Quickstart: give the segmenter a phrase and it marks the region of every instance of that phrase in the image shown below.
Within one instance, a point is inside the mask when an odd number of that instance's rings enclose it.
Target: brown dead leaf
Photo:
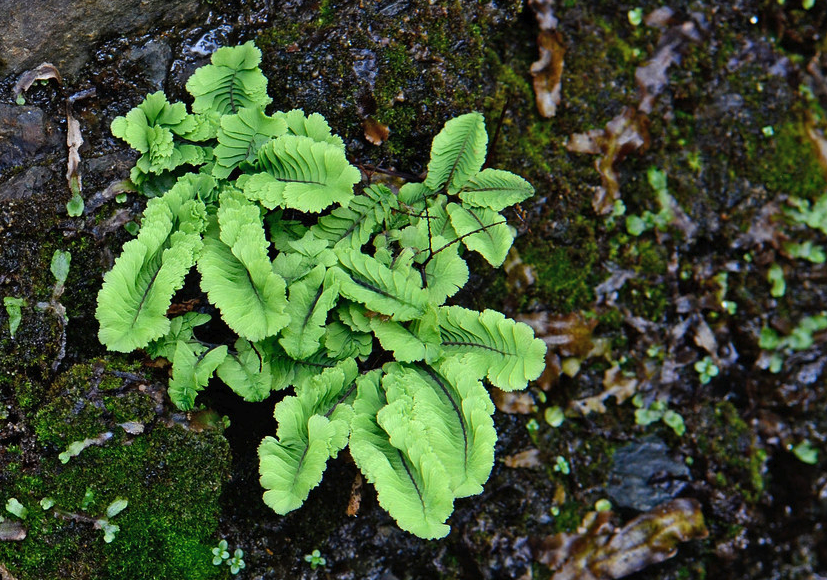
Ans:
[[[526,323],[535,330],[535,334],[545,342],[551,349],[555,349],[561,355],[565,357],[586,357],[593,348],[592,333],[597,324],[597,319],[586,319],[580,312],[575,312],[564,315],[555,315],[545,311],[531,314],[518,315],[514,319]]]
[[[666,74],[669,67],[680,62],[680,51],[689,42],[697,42],[701,40],[701,34],[694,22],[688,21],[665,30],[661,37],[656,52],[646,64],[636,69],[635,78],[639,88],[640,98],[639,111],[645,114],[651,113],[656,99],[669,83]],[[664,26],[671,17],[671,10],[667,13],[662,9],[658,9],[647,17],[647,24],[659,27]]]
[[[79,149],[83,142],[78,121],[73,117],[71,103],[73,99],[69,98],[66,102],[67,134],[67,143],[68,153],[66,178],[71,192],[75,195],[80,195],[82,187],[79,169],[80,160]],[[45,62],[34,69],[24,72],[19,78],[13,89],[13,97],[15,101],[21,94],[29,89],[35,81],[42,80],[54,79],[62,86],[62,78],[57,68],[51,63]]]
[[[540,30],[537,40],[540,57],[530,66],[530,71],[533,77],[533,84],[538,111],[545,118],[555,117],[557,108],[561,102],[561,94],[562,90],[561,83],[563,74],[565,49],[560,32]]]
[[[388,139],[389,135],[389,127],[381,123],[372,117],[368,117],[363,124],[365,138],[371,143],[378,146]]]
[[[611,512],[589,512],[576,533],[560,533],[544,538],[535,550],[535,559],[556,570],[551,580],[611,580],[618,579],[670,558],[677,554],[677,543],[708,537],[708,531],[705,526],[699,503],[693,499],[676,499],[661,505],[634,519],[618,531],[610,524]]]
[[[570,402],[569,406],[574,409],[578,410],[584,416],[592,412],[605,413],[606,411],[605,401],[610,397],[614,396],[618,405],[621,404],[636,393],[639,382],[637,378],[624,376],[619,366],[613,366],[605,371],[604,375],[603,384],[605,390],[600,394]]]
[[[805,127],[807,135],[816,150],[819,162],[824,170],[827,171],[827,140],[822,130],[816,127],[813,118],[808,116],[807,122],[805,122]]]
[[[539,54],[539,59],[531,65],[530,71],[534,79],[533,83],[538,111],[543,116],[548,118],[555,116],[557,108],[561,101],[561,84],[564,62],[565,48],[562,41],[562,37],[556,29],[558,21],[553,12],[554,0],[529,0],[529,4],[534,12],[540,31],[537,38]]]
[[[352,485],[351,492],[346,512],[348,516],[354,517],[358,516],[360,509],[362,494],[363,479],[360,473],[357,473]]]
[[[541,453],[538,449],[529,449],[510,456],[506,456],[503,460],[503,462],[507,467],[514,468],[532,468],[542,466]]]
[[[537,380],[537,385],[544,391],[548,391],[558,383],[562,370],[562,364],[559,356],[551,351],[547,349],[546,358],[546,365],[542,374]]]
[[[80,123],[72,116],[71,109],[67,104],[67,145],[68,149],[67,172],[66,176],[71,192],[79,196],[82,189],[81,177],[79,173],[79,168],[80,160],[79,149],[83,142],[80,129]]]
[[[604,129],[595,129],[584,133],[572,134],[566,146],[569,151],[599,155],[594,164],[601,177],[602,185],[598,189],[592,204],[597,213],[603,215],[610,213],[613,209],[615,201],[619,199],[619,179],[616,167],[627,155],[636,150],[649,147],[648,117],[631,107],[626,107],[621,113],[607,123]]]
[[[506,392],[494,387],[491,391],[492,400],[497,408],[502,412],[509,414],[531,414],[534,410],[534,401],[531,395],[527,391],[513,392]]]

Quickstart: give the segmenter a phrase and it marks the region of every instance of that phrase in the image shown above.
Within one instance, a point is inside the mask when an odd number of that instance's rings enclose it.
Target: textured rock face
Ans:
[[[19,73],[47,61],[56,65],[63,75],[75,75],[89,58],[96,43],[114,36],[140,32],[155,26],[171,26],[190,21],[203,11],[203,4],[195,0],[83,0],[68,2],[61,0],[6,0],[0,13],[0,72],[0,77]]]

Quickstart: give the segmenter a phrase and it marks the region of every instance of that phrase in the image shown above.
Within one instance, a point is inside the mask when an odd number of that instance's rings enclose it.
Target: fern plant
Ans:
[[[480,312],[445,303],[467,283],[469,272],[462,252],[477,252],[494,267],[502,263],[514,239],[501,210],[533,195],[533,189],[524,179],[502,170],[482,169],[488,144],[482,115],[472,112],[449,121],[434,140],[426,180],[404,184],[397,192],[384,185],[360,185],[361,173],[347,161],[344,145],[321,116],[297,110],[267,114],[266,80],[259,67],[260,52],[252,43],[220,49],[186,84],[194,100],[191,111],[156,92],[125,116],[113,120],[112,131],[142,153],[131,179],[150,196],[137,237],[126,243],[98,294],[99,339],[112,351],[129,352],[138,349],[173,362],[168,396],[181,410],[193,409],[197,395],[215,375],[247,401],[263,401],[275,390],[294,388],[275,405],[278,432],[265,438],[258,449],[264,501],[280,515],[299,508],[321,479],[328,460],[347,446],[357,466],[377,490],[379,501],[402,528],[426,539],[446,536],[454,499],[480,493],[492,467],[496,437],[492,417],[494,408],[482,380],[506,391],[524,388],[543,371],[546,346],[528,327],[491,310]],[[212,315],[192,312],[170,318],[170,304],[194,267],[209,306],[236,335],[222,344],[207,343],[196,335]]]

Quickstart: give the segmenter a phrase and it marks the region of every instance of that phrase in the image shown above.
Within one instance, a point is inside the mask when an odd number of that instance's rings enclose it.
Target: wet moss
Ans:
[[[703,455],[702,459],[710,473],[714,473],[713,482],[716,486],[739,493],[747,502],[754,504],[760,500],[767,486],[765,471],[766,452],[758,447],[755,433],[739,415],[737,410],[730,401],[720,401],[701,411],[698,417],[698,424],[691,428],[699,452]]]
[[[4,498],[16,497],[29,509],[27,538],[21,542],[0,542],[0,558],[19,580],[62,577],[87,580],[117,578],[155,579],[182,578],[197,580],[215,577],[223,571],[211,565],[211,552],[220,511],[219,496],[229,472],[229,447],[220,429],[190,431],[180,424],[157,419],[156,398],[148,382],[141,387],[118,376],[136,370],[130,365],[99,361],[74,366],[59,376],[40,403],[32,421],[37,440],[34,460],[30,455],[26,466],[9,464],[4,471]],[[121,528],[111,543],[104,543],[102,531],[94,528],[95,520],[103,516],[108,505],[117,498],[128,499],[128,508],[111,520]],[[99,445],[91,445],[64,464],[57,458],[70,442],[108,432],[113,434]],[[143,433],[131,435],[117,424],[129,421],[143,425]],[[44,496],[54,499],[54,507],[45,512],[38,503]]]

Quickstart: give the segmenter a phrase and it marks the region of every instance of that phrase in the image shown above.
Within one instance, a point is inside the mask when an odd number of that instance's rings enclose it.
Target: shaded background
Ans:
[[[827,430],[824,333],[825,266],[817,251],[827,237],[827,212],[816,203],[827,191],[826,1],[805,10],[799,1],[671,2],[668,17],[634,25],[628,11],[650,15],[661,3],[559,0],[552,46],[563,58],[560,105],[552,119],[538,114],[530,67],[538,58],[538,20],[522,2],[331,1],[207,2],[53,2],[12,0],[0,15],[0,289],[0,296],[25,298],[20,326],[12,339],[6,309],[0,309],[0,505],[13,496],[30,511],[23,521],[6,511],[0,530],[0,575],[7,578],[227,578],[230,570],[210,563],[219,538],[244,550],[247,565],[238,578],[552,578],[542,540],[558,532],[574,533],[598,500],[609,499],[617,529],[671,497],[694,498],[701,507],[709,536],[679,545],[677,556],[629,578],[815,579],[827,576],[825,441]],[[345,515],[358,471],[346,455],[332,461],[321,485],[299,511],[280,518],[261,503],[255,449],[262,437],[276,430],[271,411],[280,394],[261,404],[243,403],[218,382],[202,395],[203,411],[178,414],[165,396],[167,373],[140,355],[107,354],[96,340],[95,299],[102,278],[146,203],[134,193],[118,203],[111,185],[125,179],[137,155],[109,134],[109,123],[157,89],[186,102],[185,80],[218,47],[253,39],[262,50],[273,110],[319,111],[345,140],[351,163],[419,174],[425,168],[430,140],[448,118],[475,109],[486,116],[494,164],[532,181],[538,193],[508,217],[520,234],[502,272],[471,261],[474,276],[455,302],[476,308],[492,307],[533,324],[551,346],[548,372],[523,397],[496,395],[497,462],[482,495],[457,501],[448,538],[427,543],[399,530],[364,486],[358,518]],[[84,214],[71,218],[66,173],[66,100],[80,124]],[[61,297],[69,323],[36,304],[53,300],[52,254],[58,249],[72,252],[71,272]],[[47,60],[64,76],[30,87],[21,106],[10,95],[19,75]],[[115,497],[129,498],[115,541],[107,545],[93,524]],[[111,435],[64,465],[57,458],[70,442]],[[649,178],[652,167],[666,175],[667,215]],[[642,90],[635,73],[653,62],[659,72]],[[314,570],[303,558],[318,548],[328,563]],[[553,428],[545,418],[555,406],[565,410],[565,422]],[[378,124],[390,130],[381,146],[367,140]],[[683,418],[684,432],[664,421],[666,409]],[[60,516],[37,505],[44,496],[54,500]],[[651,225],[644,232],[627,222],[632,215]],[[627,132],[615,134],[616,119],[625,119]]]

